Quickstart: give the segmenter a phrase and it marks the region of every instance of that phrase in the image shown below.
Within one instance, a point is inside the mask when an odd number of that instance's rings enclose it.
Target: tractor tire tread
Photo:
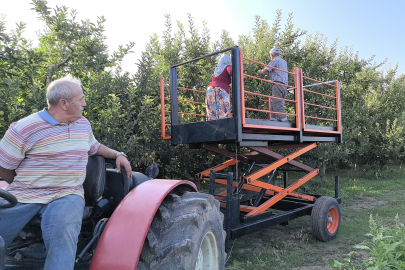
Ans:
[[[190,266],[195,265],[200,243],[202,241],[201,234],[205,235],[207,228],[214,232],[218,240],[220,256],[220,266],[224,267],[226,254],[224,250],[225,232],[223,229],[223,215],[219,210],[219,202],[212,196],[208,194],[192,192],[186,192],[181,196],[174,194],[169,194],[164,200],[156,213],[148,232],[140,258],[137,269],[194,269]]]

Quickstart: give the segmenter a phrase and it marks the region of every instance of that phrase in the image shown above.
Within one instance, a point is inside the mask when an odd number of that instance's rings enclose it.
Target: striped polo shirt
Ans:
[[[7,191],[16,196],[20,203],[48,203],[53,200],[72,194],[76,194],[84,197],[83,183],[86,175],[86,168],[88,160],[88,156],[96,154],[100,145],[93,135],[90,123],[86,118],[82,117],[74,122],[67,124],[62,124],[58,122],[45,110],[30,115],[16,122],[12,123],[0,143],[0,166],[6,169],[15,170],[16,174],[13,183],[8,186]]]

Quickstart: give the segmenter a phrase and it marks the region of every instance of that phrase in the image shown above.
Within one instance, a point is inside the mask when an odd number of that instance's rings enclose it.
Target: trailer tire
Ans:
[[[153,220],[143,247],[137,269],[159,269],[163,270],[172,269],[224,269],[225,263],[225,232],[223,229],[223,215],[219,210],[219,203],[212,195],[193,192],[187,192],[183,195],[169,194],[164,200],[160,206]]]
[[[334,198],[327,196],[322,196],[316,200],[312,210],[311,216],[312,232],[317,239],[321,241],[326,242],[332,240],[336,237],[339,230],[340,225],[341,221],[340,210],[338,202]]]

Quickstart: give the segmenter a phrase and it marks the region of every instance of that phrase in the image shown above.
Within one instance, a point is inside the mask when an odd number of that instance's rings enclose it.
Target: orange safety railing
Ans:
[[[322,82],[302,75],[302,69],[301,72],[301,83],[302,87],[301,102],[302,116],[301,120],[304,131],[311,132],[317,132],[337,134],[341,134],[340,103],[340,89],[338,81],[332,81]],[[308,127],[308,120],[311,120],[318,125],[325,126],[335,127],[337,130],[322,130]],[[322,100],[326,105],[316,104],[308,101],[310,95],[319,104]],[[304,80],[312,81],[316,84],[304,85]],[[313,87],[322,88],[317,91],[307,89]],[[313,107],[313,110],[309,109]],[[318,115],[314,115],[315,112]]]
[[[170,98],[165,97],[165,87],[170,87],[170,85],[164,84],[164,81],[162,76],[160,79],[160,93],[161,113],[161,124],[162,138],[165,140],[171,139],[171,136],[167,136],[166,133],[166,127],[172,125],[166,123],[166,114],[169,113],[170,115],[171,111],[165,109],[165,100],[171,101],[170,100]]]
[[[161,114],[161,122],[162,138],[165,140],[171,139],[171,136],[166,135],[166,127],[170,127],[172,125],[168,123],[166,123],[166,114],[171,114],[171,110],[166,110],[165,105],[166,107],[166,102],[164,101],[169,101],[170,103],[171,98],[167,97],[165,97],[165,87],[170,87],[170,85],[164,83],[163,77],[161,77],[160,80],[160,92]],[[205,102],[201,102],[183,99],[178,99],[179,102],[184,103],[194,104],[201,105],[205,105]],[[181,111],[178,112],[179,115],[192,115],[201,117],[205,117],[207,115],[200,113],[193,113]],[[205,91],[194,89],[187,88],[183,87],[177,87],[177,89],[199,93],[203,93],[205,96]]]
[[[244,57],[241,49],[239,49],[239,65],[240,67],[235,76],[239,76],[240,80],[240,108],[242,128],[255,129],[298,131],[337,134],[341,134],[340,86],[338,81],[323,82],[303,76],[303,70],[295,66],[293,72],[281,70],[248,58]],[[197,101],[201,99],[193,94],[183,94],[178,95],[177,112],[183,122],[178,124],[205,121],[205,112],[203,108],[205,102]],[[294,85],[286,85],[266,79],[244,73],[244,62],[253,63],[265,67],[270,67],[281,72],[286,72]],[[167,117],[171,115],[171,98],[165,95],[165,89],[170,88],[161,77],[160,81],[161,103],[161,126],[163,139],[171,139],[171,136],[167,135],[167,128],[171,126],[171,120],[167,122]],[[291,90],[294,95],[290,98],[285,98],[273,97],[271,94],[271,86],[278,85],[287,87],[288,94]],[[272,114],[287,115],[293,124],[289,126],[272,125],[269,121]],[[264,93],[253,87],[246,91],[245,86],[250,85],[245,83],[245,78],[269,85],[268,90],[269,94]],[[286,112],[284,113],[272,111],[271,104],[273,100],[281,100],[285,102]],[[204,95],[201,100],[204,100],[206,91],[177,86],[177,90]],[[312,84],[303,84],[309,80]],[[258,105],[253,107],[254,100]],[[233,89],[239,89],[236,85]],[[231,95],[232,99],[236,96]],[[232,101],[231,104],[236,105]]]
[[[271,114],[277,114],[289,116],[294,116],[296,123],[300,123],[299,118],[299,106],[298,104],[299,100],[297,78],[298,70],[296,67],[293,72],[286,71],[276,68],[270,66],[253,60],[245,57],[243,57],[241,48],[240,51],[240,64],[241,86],[241,102],[242,124],[244,127],[251,128],[279,129],[288,130],[296,130],[300,128],[299,124],[294,128],[278,127],[274,126],[274,127],[247,124],[245,119],[249,118],[246,115],[246,111],[253,111],[265,113],[268,115],[268,120],[272,119],[271,118]],[[286,85],[254,76],[250,75],[244,73],[243,64],[243,60],[251,62],[262,66],[271,68],[294,76],[295,86]],[[290,89],[294,89],[294,99],[290,99],[275,97],[268,95],[245,90],[244,76],[245,77],[249,78],[274,85],[285,86]],[[294,109],[295,113],[287,113],[275,112],[271,110],[271,100],[280,100],[294,104]],[[255,100],[263,101],[267,103],[267,108],[266,110],[248,107],[246,107],[246,99],[255,99],[246,95],[260,97]],[[269,89],[270,93],[272,91]]]

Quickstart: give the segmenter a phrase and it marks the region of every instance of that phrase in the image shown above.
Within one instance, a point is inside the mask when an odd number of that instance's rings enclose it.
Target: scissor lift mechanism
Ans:
[[[340,103],[340,84],[336,81],[323,83],[315,80],[316,84],[304,86],[303,79],[311,79],[304,76],[301,69],[294,67],[294,73],[287,72],[294,76],[295,86],[287,86],[294,91],[294,99],[285,102],[294,102],[295,114],[285,113],[294,117],[296,123],[288,123],[276,122],[263,119],[250,119],[246,117],[246,94],[255,94],[244,90],[244,77],[252,78],[271,83],[272,82],[243,73],[243,60],[263,65],[263,64],[243,57],[242,52],[238,47],[233,47],[215,53],[197,58],[171,67],[170,78],[170,97],[165,97],[165,85],[161,78],[162,130],[163,139],[171,139],[173,144],[188,144],[193,148],[201,148],[231,158],[223,163],[195,175],[195,180],[210,180],[209,192],[219,200],[225,214],[225,222],[224,226],[227,233],[226,246],[226,251],[230,251],[230,240],[266,227],[278,224],[285,224],[289,221],[298,217],[311,214],[316,201],[321,195],[298,193],[297,189],[314,177],[320,172],[317,168],[312,168],[299,162],[294,159],[315,148],[321,142],[342,142]],[[179,89],[204,93],[204,91],[179,87],[177,81],[177,67],[189,63],[224,52],[232,51],[232,64],[233,68],[232,81],[232,118],[183,124],[179,124],[179,115],[188,113],[179,111],[179,102],[185,102],[177,96]],[[303,96],[305,91],[336,99],[335,107],[331,108],[320,105],[308,103]],[[340,222],[340,212],[337,206],[332,206],[328,213],[325,222],[326,230],[331,230],[331,234],[337,233]],[[309,116],[305,114],[305,106],[315,106],[336,111],[335,119],[326,119]],[[288,180],[288,170],[280,169],[284,164],[296,167],[295,171],[305,172],[307,174],[290,184]],[[224,170],[241,162],[250,164],[248,172],[241,176],[230,172],[220,173]],[[336,88],[335,96],[319,93],[304,89],[316,85],[327,85]],[[239,155],[219,147],[218,144],[232,144],[237,147],[244,147],[250,151]],[[306,118],[314,118],[324,121],[332,121],[336,123],[334,127],[310,125],[305,122]],[[284,171],[284,186],[280,187],[271,183],[277,170]],[[339,193],[339,177],[335,177],[335,198],[337,202],[342,202]],[[273,151],[275,149],[298,149],[285,156]],[[257,94],[268,99],[269,110],[255,110],[271,114],[270,101],[273,97]],[[216,184],[226,185],[226,190],[216,194]],[[171,117],[171,124],[165,123],[165,116],[168,112]],[[171,110],[166,110],[165,100],[170,100]],[[166,136],[166,126],[171,126],[171,136]],[[258,171],[251,172],[254,165],[262,167]],[[272,209],[284,211],[274,213]],[[266,175],[267,181],[261,181]],[[200,116],[204,114],[195,114]]]

